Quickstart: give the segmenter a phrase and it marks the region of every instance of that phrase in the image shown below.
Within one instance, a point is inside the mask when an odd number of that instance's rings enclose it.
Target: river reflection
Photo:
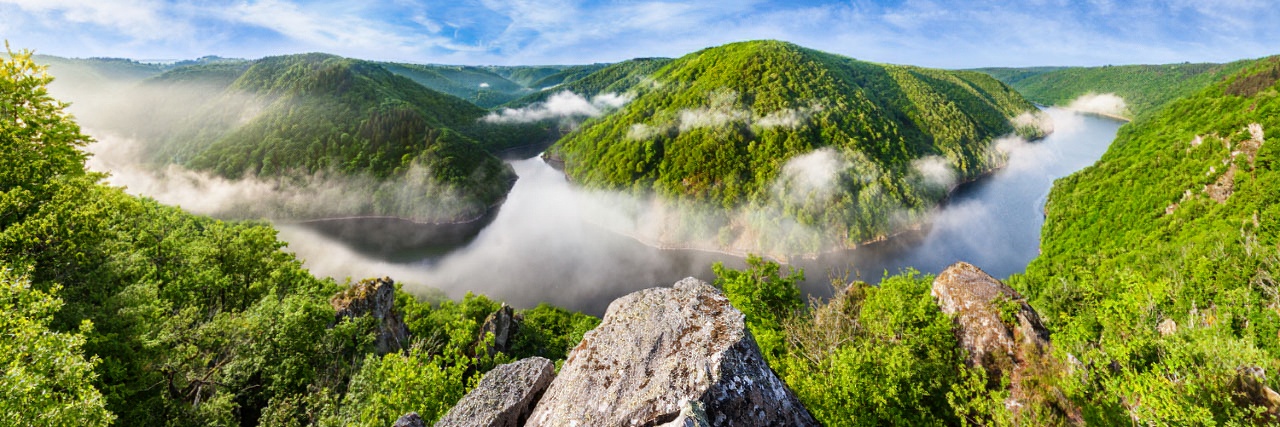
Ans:
[[[648,286],[666,286],[688,275],[711,281],[711,264],[718,261],[739,269],[745,262],[739,257],[703,252],[658,250],[592,225],[609,221],[599,199],[585,198],[560,173],[536,158],[511,161],[520,178],[492,222],[462,246],[443,253],[405,254],[377,259],[357,252],[336,241],[297,226],[281,226],[281,236],[315,274],[339,277],[390,276],[405,283],[410,292],[423,285],[441,289],[455,299],[468,291],[488,295],[521,308],[544,302],[600,316],[610,300]],[[892,274],[909,267],[928,273],[936,273],[957,260],[969,261],[999,278],[1021,271],[1038,254],[1039,233],[1043,220],[1042,208],[1053,180],[1092,164],[1108,148],[1121,122],[1049,108],[1056,132],[1041,142],[1013,146],[1008,167],[958,189],[925,230],[914,235],[806,260],[793,260],[793,265],[806,270],[805,292],[819,296],[830,295],[829,274],[877,282],[886,271]]]

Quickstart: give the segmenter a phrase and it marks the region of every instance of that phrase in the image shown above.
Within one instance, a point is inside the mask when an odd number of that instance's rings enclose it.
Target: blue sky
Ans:
[[[45,54],[76,57],[105,56],[145,59],[185,59],[208,55],[248,58],[279,54],[319,51],[366,59],[459,64],[558,64],[608,62],[647,56],[675,57],[709,46],[750,39],[777,39],[870,61],[952,68],[988,66],[1079,65],[1223,61],[1280,54],[1280,9],[1271,0],[1095,0],[1083,1],[1027,0],[783,1],[459,0],[315,1],[301,0],[0,0],[0,35],[15,48],[29,48]]]

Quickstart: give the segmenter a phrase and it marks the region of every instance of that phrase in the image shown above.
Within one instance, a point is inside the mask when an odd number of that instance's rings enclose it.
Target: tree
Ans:
[[[95,358],[85,358],[80,348],[85,342],[84,335],[93,327],[90,322],[83,322],[78,333],[55,332],[49,329],[49,324],[55,312],[61,308],[63,302],[55,296],[56,290],[48,293],[33,289],[28,276],[15,274],[10,268],[0,269],[0,319],[0,361],[0,425],[54,426],[74,425],[87,426],[108,426],[115,417],[105,409],[105,401],[99,391],[93,387]]]

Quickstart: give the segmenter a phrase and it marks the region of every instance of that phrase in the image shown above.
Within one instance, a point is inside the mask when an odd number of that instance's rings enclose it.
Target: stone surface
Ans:
[[[404,348],[409,344],[408,337],[409,333],[401,315],[395,308],[395,283],[389,278],[364,279],[334,296],[330,301],[336,312],[336,319],[356,318],[370,314],[377,321],[376,347],[378,354],[384,354]]]
[[[506,354],[510,353],[511,347],[514,342],[515,335],[518,331],[519,326],[514,310],[509,306],[503,304],[498,310],[488,316],[481,327],[478,338],[482,340],[491,332],[494,336],[494,341],[486,347],[489,355],[491,356],[499,352]]]
[[[1245,366],[1237,369],[1237,376],[1233,384],[1236,392],[1232,395],[1237,405],[1262,407],[1263,411],[1258,417],[1257,421],[1264,423],[1272,423],[1280,421],[1280,394],[1265,385],[1265,373],[1262,368],[1254,366]]]
[[[815,420],[765,362],[753,337],[744,326],[744,317],[719,291],[702,281],[688,277],[671,288],[653,288],[626,295],[611,303],[600,326],[586,334],[582,342],[570,353],[559,374],[529,418],[528,426],[656,426],[674,422],[689,425],[725,426],[818,425]],[[705,416],[699,417],[696,408],[701,408]]]
[[[402,416],[393,423],[392,427],[425,427],[425,421],[415,412],[411,412]]]
[[[1063,363],[1055,360],[1050,351],[1050,337],[1039,316],[1019,293],[971,264],[957,261],[936,277],[931,292],[943,312],[951,315],[956,323],[956,333],[960,346],[969,354],[969,366],[980,366],[988,372],[988,387],[993,389],[1001,385],[1001,377],[1008,376],[1010,396],[1005,402],[1005,406],[1023,425],[1083,425],[1084,421],[1080,410],[1056,387],[1042,384],[1024,388],[1024,381],[1042,375],[1057,375],[1057,371],[1072,369],[1070,361]],[[1037,407],[1039,411],[1023,412],[1027,407]]]
[[[936,277],[931,291],[943,312],[953,316],[957,326],[957,334],[960,344],[968,353],[970,366],[984,366],[997,380],[1000,373],[1006,373],[1021,362],[1022,357],[1020,349],[1022,344],[1029,344],[1041,349],[1049,344],[1049,335],[1037,314],[1016,291],[971,264],[958,261]],[[1006,322],[1001,316],[1008,317],[1011,310],[1014,322]]]
[[[555,376],[554,365],[550,360],[539,357],[532,357],[497,367],[486,374],[477,386],[460,401],[443,417],[434,424],[438,427],[516,427],[524,425],[528,416]]]

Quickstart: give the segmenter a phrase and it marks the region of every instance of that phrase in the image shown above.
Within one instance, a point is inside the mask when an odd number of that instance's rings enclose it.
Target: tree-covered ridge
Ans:
[[[434,205],[447,198],[455,208],[429,212],[403,212],[390,206],[371,206],[366,211],[342,213],[346,215],[396,215],[431,221],[446,221],[474,217],[502,199],[516,177],[509,167],[488,153],[544,137],[546,131],[535,125],[481,123],[486,111],[460,98],[428,89],[375,63],[322,54],[304,54],[265,58],[249,62],[224,62],[178,67],[146,81],[137,91],[153,97],[155,102],[137,106],[137,116],[150,118],[148,125],[126,130],[147,143],[154,164],[174,163],[234,179],[249,177],[300,181],[319,175],[335,179],[348,176],[377,181],[401,179],[420,172],[430,177],[413,204]],[[141,120],[124,122],[136,126]]]
[[[407,64],[393,63],[383,63],[383,67],[394,73],[408,78],[425,87],[464,99],[482,108],[490,108],[507,103],[531,91],[525,85],[510,80],[488,67]]]
[[[1280,386],[1280,298],[1275,277],[1280,264],[1280,161],[1280,146],[1269,136],[1280,128],[1280,57],[1240,63],[1237,71],[1122,127],[1114,143],[1098,163],[1055,183],[1047,204],[1040,256],[1029,265],[1025,274],[1011,279],[1031,300],[1053,331],[1055,344],[1081,362],[1074,376],[1082,381],[1071,397],[1080,401],[1090,424],[1139,423],[1177,425],[1236,424],[1254,417],[1241,408],[1241,384],[1258,380],[1274,389]],[[1255,367],[1265,372],[1265,378],[1250,375]]]
[[[601,67],[590,67],[591,72],[546,89],[526,95],[508,103],[506,107],[518,107],[532,104],[546,100],[555,94],[566,91],[588,98],[605,94],[619,94],[629,92],[646,81],[653,73],[673,60],[666,58],[637,58]]]
[[[83,147],[91,141],[44,89],[50,80],[25,52],[0,64],[0,150],[0,305],[6,312],[0,328],[6,338],[1,346],[0,419],[7,425],[57,426],[70,425],[269,425],[384,426],[405,412],[417,411],[430,422],[442,415],[492,366],[512,358],[535,356],[559,359],[599,320],[546,306],[516,312],[524,318],[510,349],[488,352],[493,336],[481,333],[481,325],[501,304],[484,297],[469,295],[458,301],[418,299],[395,289],[397,315],[402,316],[411,340],[404,348],[381,355],[373,347],[379,322],[370,314],[338,317],[333,298],[344,286],[309,274],[266,224],[226,222],[189,214],[99,183],[103,175],[85,171]]]
[[[595,64],[570,66],[562,69],[555,73],[549,74],[526,85],[528,87],[535,90],[545,90],[549,89],[584,78],[610,65],[611,64],[597,63]]]
[[[977,70],[991,75],[1018,90],[1029,100],[1046,105],[1065,106],[1082,96],[1091,93],[1113,93],[1124,99],[1127,107],[1123,115],[1132,118],[1152,112],[1170,101],[1192,94],[1207,85],[1239,70],[1246,63],[1242,61],[1228,64],[1196,63],[1153,65],[1132,65],[1093,67],[990,68]]]
[[[534,83],[545,78],[560,73],[572,66],[548,65],[542,66],[490,66],[485,68],[503,77],[524,87],[542,89],[538,87],[535,87]]]
[[[792,253],[812,252],[833,246],[854,245],[890,234],[916,222],[944,196],[956,179],[971,179],[994,168],[999,160],[988,146],[994,138],[1015,131],[1010,119],[1035,109],[1010,88],[983,74],[868,63],[775,41],[755,41],[710,48],[665,63],[641,84],[630,86],[637,97],[618,112],[585,123],[554,146],[551,153],[564,159],[568,176],[588,186],[645,193],[652,191],[665,198],[705,204],[723,209],[772,209],[776,215],[763,215],[703,233],[717,236],[750,234],[752,242],[735,242],[752,248],[793,238],[775,233],[782,218],[830,231],[785,244]],[[788,169],[788,162],[808,154],[804,160],[831,170],[798,165]],[[920,161],[930,159],[936,167],[921,167]]]

